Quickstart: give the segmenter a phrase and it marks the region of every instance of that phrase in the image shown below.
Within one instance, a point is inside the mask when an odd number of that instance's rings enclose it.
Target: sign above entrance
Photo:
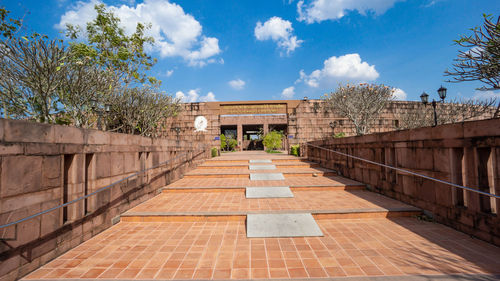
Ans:
[[[220,105],[220,115],[235,115],[258,114],[286,114],[286,104],[246,104],[242,105]]]

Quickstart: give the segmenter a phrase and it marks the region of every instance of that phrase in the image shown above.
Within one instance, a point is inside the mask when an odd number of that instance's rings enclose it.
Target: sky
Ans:
[[[103,3],[119,17],[126,32],[134,32],[137,22],[152,23],[148,34],[155,38],[155,45],[148,48],[148,53],[159,60],[150,73],[162,81],[161,90],[186,102],[207,101],[239,101],[317,98],[333,91],[341,84],[366,82],[386,85],[394,88],[394,98],[401,100],[420,100],[419,96],[425,91],[430,95],[430,99],[438,99],[437,89],[442,85],[448,88],[448,99],[500,97],[500,91],[476,91],[482,84],[478,82],[447,83],[444,71],[451,67],[460,47],[452,42],[461,36],[471,34],[470,28],[483,25],[483,13],[499,17],[500,1],[496,0],[266,0],[143,0],[89,0],[81,1],[59,0],[0,0],[0,5],[10,10],[13,17],[24,17],[25,29],[48,35],[52,38],[64,38],[65,23],[83,26],[95,17],[94,4]]]

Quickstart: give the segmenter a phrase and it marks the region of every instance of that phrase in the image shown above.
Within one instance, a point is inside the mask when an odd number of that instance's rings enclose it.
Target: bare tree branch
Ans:
[[[327,94],[323,97],[327,108],[339,113],[339,114],[353,122],[357,135],[363,135],[368,133],[373,125],[375,120],[386,105],[392,98],[392,88],[382,85],[361,84],[357,85],[348,85],[346,86],[341,86],[333,93]]]
[[[484,15],[484,23],[483,27],[476,27],[471,29],[473,34],[469,36],[462,36],[459,40],[455,40],[455,43],[460,46],[466,48],[466,50],[460,50],[456,58],[454,59],[453,68],[445,71],[445,76],[453,76],[448,82],[456,83],[466,81],[480,81],[487,85],[478,89],[481,90],[493,90],[500,89],[500,15],[494,24],[490,15]]]

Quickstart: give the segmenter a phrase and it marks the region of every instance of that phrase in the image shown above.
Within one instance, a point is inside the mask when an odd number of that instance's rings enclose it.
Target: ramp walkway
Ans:
[[[439,224],[419,219],[422,210],[366,190],[363,184],[337,176],[335,171],[321,168],[305,159],[281,154],[269,154],[262,152],[234,152],[208,160],[195,170],[185,174],[184,178],[165,187],[159,195],[123,213],[119,223],[62,255],[25,277],[24,280],[86,280],[90,279],[139,280],[285,279],[376,280],[497,280],[500,275],[500,249],[496,247]]]

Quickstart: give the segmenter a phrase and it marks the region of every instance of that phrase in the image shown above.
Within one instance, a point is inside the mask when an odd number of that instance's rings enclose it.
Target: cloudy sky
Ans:
[[[246,0],[184,0],[178,1],[156,0],[89,0],[81,1],[59,0],[0,0],[0,6],[4,6],[16,16],[25,18],[25,25],[30,29],[50,36],[63,38],[65,23],[83,25],[95,17],[94,4],[103,2],[119,16],[126,31],[133,31],[137,22],[152,23],[149,33],[157,42],[148,51],[159,60],[151,74],[163,81],[162,90],[190,102],[197,101],[262,100],[316,98],[335,89],[341,83],[369,82],[394,86],[397,99],[417,100],[424,90],[433,98],[437,98],[436,90],[443,84],[451,98],[463,98],[500,96],[500,92],[478,92],[479,83],[465,82],[457,84],[447,83],[442,71],[451,66],[459,48],[452,43],[460,34],[469,34],[469,28],[482,25],[482,13],[498,15],[500,4],[498,0]]]

